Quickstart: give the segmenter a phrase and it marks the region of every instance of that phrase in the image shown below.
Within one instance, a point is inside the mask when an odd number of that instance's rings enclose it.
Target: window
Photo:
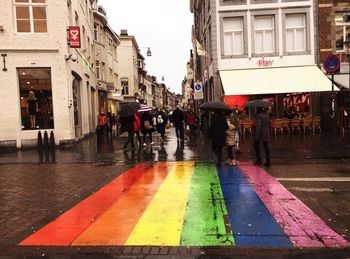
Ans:
[[[290,52],[305,51],[306,49],[306,19],[305,14],[293,14],[289,15],[286,15],[286,51]]]
[[[53,113],[51,78],[51,72],[50,68],[20,68],[22,69],[17,69],[19,81],[20,95],[20,101],[22,125],[22,130],[41,129],[47,129],[54,128]]]
[[[243,23],[243,17],[238,17],[234,18],[224,18],[223,22],[224,38],[224,55],[240,55],[244,54],[244,44]]]
[[[15,12],[17,32],[24,33],[43,33],[47,32],[47,28],[46,5],[46,0],[15,0]]]
[[[338,52],[342,52],[345,51],[344,41],[348,38],[346,37],[350,37],[350,22],[344,21],[343,18],[345,14],[345,13],[338,12],[335,16],[336,34],[336,48]]]
[[[98,25],[96,24],[94,24],[94,40],[97,41],[98,41],[98,32],[99,28],[98,30]]]
[[[97,79],[101,79],[100,68],[100,61],[97,60],[96,63],[96,75]]]
[[[129,89],[128,82],[127,80],[123,80],[121,81],[122,91],[122,95],[129,95]]]
[[[256,54],[271,53],[275,52],[275,35],[274,16],[256,16],[254,20],[254,40],[255,52]]]

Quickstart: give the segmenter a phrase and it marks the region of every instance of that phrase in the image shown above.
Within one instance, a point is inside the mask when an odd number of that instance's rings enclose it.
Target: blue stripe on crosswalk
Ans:
[[[235,241],[237,246],[274,247],[293,247],[291,242],[256,193],[251,185],[237,167],[231,167],[223,165],[218,171],[220,181],[226,205],[229,215],[230,222]]]

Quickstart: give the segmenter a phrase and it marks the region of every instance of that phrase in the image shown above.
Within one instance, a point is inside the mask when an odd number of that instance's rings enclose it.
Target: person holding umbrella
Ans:
[[[124,149],[128,149],[127,148],[130,142],[132,147],[132,148],[135,149],[133,137],[134,139],[133,124],[135,119],[134,115],[135,111],[136,113],[140,107],[141,106],[137,103],[130,103],[123,106],[122,107],[119,113],[119,121],[121,125],[121,132],[127,131],[128,133],[128,138],[125,144],[124,145]]]
[[[144,110],[141,116],[141,130],[143,134],[143,145],[146,146],[146,139],[147,133],[149,136],[150,144],[153,145],[154,143],[152,139],[153,126],[152,117],[149,111],[147,109],[145,112]]]
[[[228,129],[228,125],[222,110],[218,109],[219,110],[214,110],[214,115],[211,121],[211,125],[209,131],[209,137],[211,140],[212,145],[212,149],[217,157],[217,161],[216,165],[220,167],[222,162],[222,149],[226,142],[226,132]]]
[[[264,164],[265,166],[269,166],[270,164],[270,152],[268,144],[269,134],[270,129],[269,127],[270,123],[270,119],[268,113],[267,115],[266,110],[267,108],[257,107],[256,110],[257,110],[256,119],[256,128],[254,138],[254,147],[256,158],[254,164],[257,165],[262,163],[262,161],[260,153],[260,143],[262,143],[264,148],[266,160]]]

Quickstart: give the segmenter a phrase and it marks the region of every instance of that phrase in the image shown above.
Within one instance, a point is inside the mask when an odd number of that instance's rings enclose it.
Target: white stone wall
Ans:
[[[117,47],[117,51],[119,74],[119,79],[122,80],[127,77],[129,81],[129,94],[126,98],[135,96],[133,94],[138,92],[138,73],[137,52],[135,46],[130,38],[126,38],[120,37],[121,44]]]
[[[0,54],[7,54],[6,61],[7,72],[0,70],[1,91],[0,100],[0,120],[4,122],[0,124],[0,144],[15,140],[17,148],[27,144],[36,144],[37,130],[22,131],[21,126],[20,95],[17,68],[51,68],[51,77],[54,121],[54,129],[56,145],[62,141],[76,139],[73,124],[73,110],[70,104],[72,100],[72,71],[76,72],[82,78],[81,91],[82,129],[83,134],[89,133],[94,127],[91,123],[92,118],[91,97],[91,90],[87,88],[87,82],[95,88],[95,74],[91,65],[95,62],[91,51],[85,52],[69,48],[67,44],[67,29],[69,25],[67,1],[47,0],[47,13],[48,33],[16,33],[13,0],[0,1],[0,25],[3,25],[4,32],[0,32]],[[85,17],[91,7],[89,0],[87,10],[84,6],[86,1],[72,1],[72,15],[77,12],[80,20],[75,25],[84,26],[91,43],[93,39],[93,32],[91,28],[92,19]],[[73,53],[77,56],[77,62],[66,61],[64,56]]]

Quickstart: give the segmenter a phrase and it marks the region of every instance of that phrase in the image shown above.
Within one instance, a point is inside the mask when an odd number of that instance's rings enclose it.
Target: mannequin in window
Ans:
[[[28,105],[28,112],[30,117],[31,127],[31,128],[35,128],[36,126],[36,114],[38,107],[37,100],[33,91],[30,91],[29,94],[28,101],[27,99]]]

